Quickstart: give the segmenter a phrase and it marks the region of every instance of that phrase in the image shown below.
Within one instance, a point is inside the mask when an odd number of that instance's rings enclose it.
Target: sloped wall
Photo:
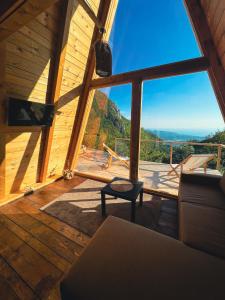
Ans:
[[[84,74],[88,56],[92,36],[94,28],[94,24],[81,6],[75,0],[73,13],[70,26],[67,49],[66,54],[63,75],[60,98],[57,104],[57,112],[53,139],[47,176],[57,174],[62,174],[64,166],[68,148],[75,115],[79,98],[80,91],[80,87],[83,81]],[[89,4],[91,4],[96,13],[97,12],[100,0],[94,0]],[[72,89],[76,90],[71,93]]]
[[[61,16],[62,0],[59,0],[56,4],[33,20],[17,32],[11,35],[4,44],[0,44],[1,59],[5,56],[4,65],[2,60],[0,72],[0,173],[0,199],[3,203],[8,196],[25,190],[36,183],[39,176],[40,162],[42,161],[43,137],[43,130],[39,127],[6,127],[4,118],[5,108],[4,106],[5,96],[11,96],[23,99],[44,103],[49,99],[49,83],[53,79],[52,68],[54,65],[54,61]],[[70,26],[68,44],[67,48],[60,95],[57,105],[56,119],[53,139],[47,176],[61,175],[63,171],[75,115],[80,93],[80,88],[83,81],[94,25],[90,18],[76,0],[74,0],[74,8]],[[110,11],[107,26],[109,35],[116,7],[115,4],[111,6],[114,12]],[[88,0],[97,15],[100,0]],[[112,3],[117,2],[117,0],[113,0]]]
[[[11,96],[23,99],[27,99],[42,103],[46,102],[48,95],[48,83],[50,79],[50,69],[54,59],[54,52],[56,47],[58,24],[60,20],[60,12],[61,4],[59,3],[40,15],[18,31],[11,35],[6,41],[5,79],[4,84],[7,96]],[[38,167],[41,147],[42,129],[39,127],[5,127],[5,153],[5,194],[14,193],[21,189],[22,190],[36,182],[38,173]]]
[[[5,136],[2,129],[4,121],[4,107],[3,105],[5,96],[4,81],[5,69],[4,71],[5,55],[5,43],[0,43],[0,55],[1,59],[0,68],[0,199],[4,198],[5,192]]]

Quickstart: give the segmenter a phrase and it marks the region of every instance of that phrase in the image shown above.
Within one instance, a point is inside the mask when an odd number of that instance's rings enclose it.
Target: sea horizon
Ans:
[[[225,129],[219,128],[203,128],[205,129],[199,128],[178,128],[180,129],[172,128],[149,128],[145,130],[154,131],[162,131],[174,133],[179,134],[194,136],[199,137],[203,137],[203,138],[208,136],[211,135],[215,134],[218,131],[223,130]]]

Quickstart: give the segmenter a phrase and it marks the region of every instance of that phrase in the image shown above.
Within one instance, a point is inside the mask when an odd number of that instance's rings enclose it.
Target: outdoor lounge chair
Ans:
[[[177,165],[175,167],[170,164],[172,170],[168,172],[168,175],[170,175],[173,173],[175,173],[178,178],[179,176],[177,170],[180,166],[181,170],[181,174],[184,171],[191,172],[198,168],[202,167],[203,165],[205,174],[207,170],[207,164],[210,160],[214,159],[215,155],[213,154],[191,154],[180,163]]]
[[[105,165],[104,164],[105,168],[107,168],[111,167],[113,158],[121,162],[121,164],[125,165],[128,169],[129,167],[129,159],[124,157],[122,157],[120,156],[109,147],[105,144],[103,142],[103,145],[104,149],[108,152],[109,156],[107,161]]]
[[[81,145],[80,154],[82,154],[86,153],[87,149],[88,148],[84,145]]]

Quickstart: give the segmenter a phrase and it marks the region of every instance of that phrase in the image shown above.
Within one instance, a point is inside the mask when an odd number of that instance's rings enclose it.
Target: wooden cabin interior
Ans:
[[[149,165],[140,159],[142,97],[143,81],[207,71],[221,112],[225,121],[225,0],[182,0],[186,9],[202,53],[201,57],[161,65],[100,78],[95,71],[95,54],[94,45],[97,40],[109,40],[119,0],[3,0],[0,4],[0,271],[0,299],[69,299],[164,299],[223,299],[225,295],[225,179],[221,167],[221,157],[225,151],[225,144],[205,144],[215,148],[215,169],[211,169],[205,174],[207,161],[193,168],[194,172],[178,173],[172,161],[174,142],[169,142],[170,162],[166,164],[153,163]],[[113,150],[86,149],[83,141],[96,89],[129,84],[132,88],[131,122],[129,148],[129,160],[128,164]],[[12,113],[18,100],[54,108],[54,115],[50,126],[12,125],[15,120],[9,120],[10,104]],[[114,177],[123,177],[131,186],[131,192],[142,181],[134,201],[131,195],[121,199],[123,192],[104,194],[103,187],[111,182]],[[144,205],[136,208],[136,224],[130,222],[130,206],[134,204],[133,215],[138,194],[144,199]],[[104,220],[105,195],[116,196],[107,198],[106,212],[113,216]],[[154,177],[155,172],[162,173],[158,178]],[[107,162],[107,168],[101,168]]]

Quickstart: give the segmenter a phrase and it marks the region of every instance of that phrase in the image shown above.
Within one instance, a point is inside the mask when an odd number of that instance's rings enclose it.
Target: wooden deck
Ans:
[[[58,292],[58,283],[65,273],[80,254],[82,250],[89,241],[89,237],[60,221],[40,211],[39,208],[85,180],[77,177],[69,181],[60,180],[40,190],[29,196],[24,197],[10,204],[0,207],[0,300],[21,299],[25,300],[34,299],[51,299],[55,300],[59,299]]]
[[[139,176],[139,180],[144,181],[144,187],[152,191],[153,192],[160,193],[174,197],[178,197],[179,179],[175,174],[167,175],[171,168],[169,164],[158,163],[145,161],[140,161]],[[117,161],[113,161],[112,166],[105,170],[104,165],[107,160],[107,153],[103,151],[99,150],[87,149],[85,153],[81,154],[78,161],[77,171],[82,174],[93,175],[100,178],[101,177],[105,179],[111,179],[116,176],[127,178],[129,177],[129,170],[123,165]],[[214,174],[220,174],[218,170],[207,169],[207,173]],[[196,172],[204,173],[204,168],[200,168],[195,171]]]

